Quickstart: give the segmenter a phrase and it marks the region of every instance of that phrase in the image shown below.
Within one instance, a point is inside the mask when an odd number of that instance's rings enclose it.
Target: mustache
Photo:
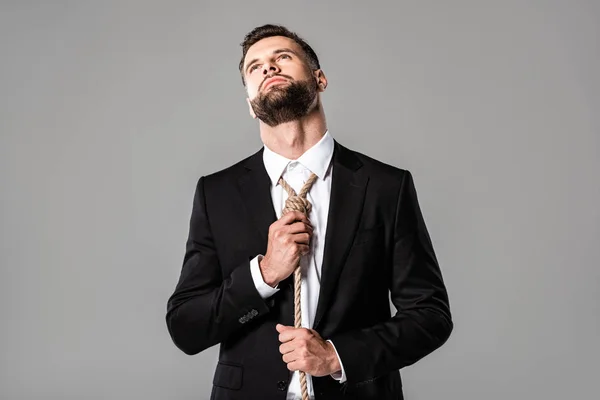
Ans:
[[[266,80],[276,77],[282,77],[287,79],[291,81],[293,81],[293,78],[290,76],[283,74],[274,74],[272,75],[266,76],[261,83],[259,87],[259,90],[261,90]]]

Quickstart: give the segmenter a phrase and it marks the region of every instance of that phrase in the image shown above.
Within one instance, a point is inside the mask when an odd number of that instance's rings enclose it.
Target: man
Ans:
[[[300,370],[306,377],[306,390],[311,399],[403,399],[399,370],[426,356],[444,343],[453,328],[446,289],[419,206],[411,174],[348,149],[336,142],[328,132],[320,94],[327,88],[327,79],[312,48],[294,33],[281,26],[267,25],[255,29],[245,36],[240,70],[247,92],[250,115],[258,119],[264,147],[255,154],[222,171],[200,178],[196,188],[185,255],[179,283],[168,302],[167,325],[174,343],[187,354],[193,355],[220,342],[219,359],[213,381],[211,400],[272,400],[301,399]],[[294,271],[300,262],[302,327],[294,329]],[[299,211],[281,212],[293,197],[306,207],[306,215]],[[298,195],[310,179],[312,183],[304,201]],[[388,294],[398,311],[391,317]]]

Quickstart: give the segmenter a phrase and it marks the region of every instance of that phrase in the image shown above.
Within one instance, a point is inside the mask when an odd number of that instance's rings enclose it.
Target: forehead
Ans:
[[[251,60],[272,54],[276,49],[288,48],[301,55],[304,55],[302,48],[293,40],[289,38],[281,36],[273,36],[261,40],[252,45],[248,50],[245,57],[244,65],[247,65],[248,61]]]

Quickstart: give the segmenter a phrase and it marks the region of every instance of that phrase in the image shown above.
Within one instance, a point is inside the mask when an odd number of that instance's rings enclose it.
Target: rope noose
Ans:
[[[281,177],[279,182],[289,195],[281,215],[284,215],[291,211],[299,211],[303,213],[308,217],[312,208],[312,204],[306,199],[306,197],[317,177],[313,172],[302,188],[298,195],[291,186]],[[301,296],[301,274],[300,261],[295,268],[294,273],[294,324],[295,328],[302,328],[302,323],[301,306],[300,302]],[[309,400],[306,376],[305,372],[299,371],[300,380],[301,386],[302,400]]]

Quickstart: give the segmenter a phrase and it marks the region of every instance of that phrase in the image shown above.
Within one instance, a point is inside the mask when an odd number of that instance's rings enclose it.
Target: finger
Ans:
[[[310,246],[305,244],[298,244],[298,251],[300,255],[306,255],[310,253]]]
[[[277,221],[280,222],[281,224],[288,225],[294,223],[298,218],[295,211],[291,211],[281,216],[281,218]]]
[[[294,327],[290,326],[286,326],[282,324],[276,324],[276,330],[280,333],[291,329],[295,329]]]
[[[302,363],[298,361],[293,361],[289,363],[287,363],[287,366],[288,370],[293,371],[300,371],[302,366]]]
[[[287,213],[287,214],[281,216],[281,218],[277,220],[270,225],[270,230],[274,231],[280,229],[285,226],[289,225],[295,222],[295,218],[291,213]]]
[[[301,333],[301,329],[292,328],[284,331],[280,332],[279,339],[280,342],[284,343],[288,342],[292,340]]]
[[[300,244],[309,245],[311,237],[310,236],[308,233],[297,233],[292,236],[292,240],[296,243]]]
[[[299,211],[292,211],[292,212],[294,215],[296,220],[302,222],[307,223],[305,224],[310,224],[310,222],[307,216],[303,213]]]
[[[294,343],[292,340],[291,342],[287,342],[282,344],[279,346],[279,350],[282,355],[290,353],[294,351],[295,349]]]
[[[308,340],[312,338],[312,334],[309,329],[305,328],[293,328],[281,333],[279,337],[282,343],[289,342],[296,339],[295,347],[300,347],[304,345]]]
[[[282,356],[282,360],[286,363],[295,362],[297,359],[296,353],[292,352],[290,353],[285,354]]]
[[[310,224],[310,222],[307,217],[307,216],[302,213],[303,212],[295,211],[290,211],[280,218],[280,220],[283,224],[288,225],[293,223],[297,221],[303,222],[307,224]]]
[[[288,226],[288,232],[292,234],[301,233],[311,233],[315,230],[314,229],[311,225],[304,222],[296,222]]]

